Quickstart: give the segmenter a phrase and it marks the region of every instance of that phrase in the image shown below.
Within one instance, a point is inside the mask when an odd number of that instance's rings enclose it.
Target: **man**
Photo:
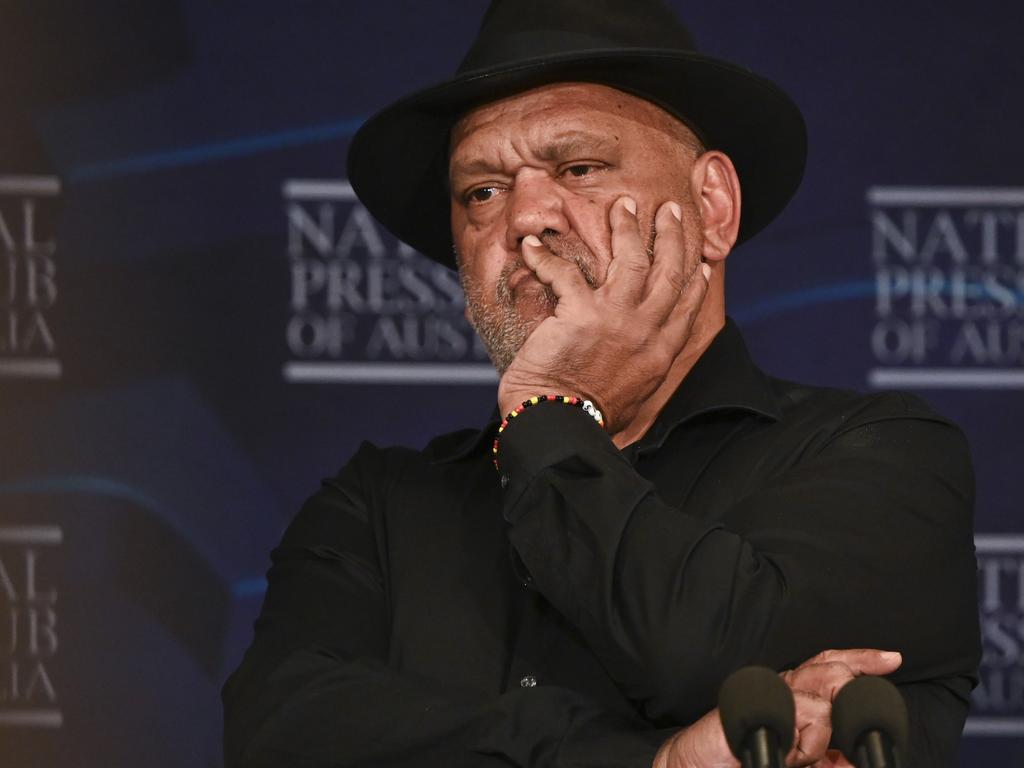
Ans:
[[[755,368],[725,311],[724,266],[732,247],[768,223],[792,195],[801,177],[806,142],[798,110],[775,86],[740,68],[699,56],[670,12],[655,0],[495,0],[456,79],[407,98],[368,122],[351,144],[350,177],[361,199],[382,222],[430,257],[449,265],[454,248],[467,299],[467,312],[502,375],[497,395],[501,423],[438,438],[422,452],[366,446],[308,502],[277,548],[254,644],[224,690],[228,765],[734,766],[714,707],[717,688],[731,671],[754,662],[778,668],[796,697],[798,730],[788,765],[849,765],[828,747],[831,699],[856,674],[891,674],[906,698],[913,728],[909,765],[952,766],[979,657],[970,515],[972,478],[962,435],[916,400],[900,395],[862,397],[771,380]]]

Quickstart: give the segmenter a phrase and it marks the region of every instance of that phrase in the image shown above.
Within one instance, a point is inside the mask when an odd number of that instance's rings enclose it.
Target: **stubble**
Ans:
[[[459,276],[467,302],[469,322],[480,338],[499,375],[503,374],[535,328],[546,318],[554,314],[558,301],[553,291],[544,284],[520,285],[514,291],[509,284],[512,275],[526,267],[520,255],[506,263],[492,292],[471,278],[467,270],[462,268],[457,251],[455,260],[460,263]],[[543,243],[554,255],[574,263],[591,289],[598,287],[597,266],[598,260],[588,246],[578,237],[549,233],[541,237]],[[647,248],[649,258],[653,258],[653,242],[654,234],[652,221]]]

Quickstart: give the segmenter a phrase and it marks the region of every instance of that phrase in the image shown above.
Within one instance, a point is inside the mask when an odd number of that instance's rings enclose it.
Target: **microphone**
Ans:
[[[866,676],[855,679],[843,687],[835,697],[832,710],[833,742],[857,768],[899,768],[908,753],[909,727],[906,705],[900,693],[892,683],[881,677]]]
[[[718,707],[726,739],[733,754],[742,764],[743,768],[783,768],[786,755],[792,746],[795,727],[795,707],[792,693],[776,672],[765,667],[750,666],[740,669],[728,677],[721,687],[718,700]]]

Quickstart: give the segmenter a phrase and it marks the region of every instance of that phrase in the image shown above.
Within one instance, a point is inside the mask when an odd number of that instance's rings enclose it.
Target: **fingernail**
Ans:
[[[671,212],[676,219],[681,222],[681,207],[678,203],[674,202],[670,202],[669,207]]]
[[[527,244],[533,247],[538,247],[542,246],[542,243],[537,236],[531,234],[527,236],[522,240],[523,244]]]
[[[632,215],[636,215],[637,209],[636,203],[633,199],[629,197],[625,197],[623,200],[623,205]]]
[[[902,656],[899,652],[885,651],[880,653],[882,659],[886,661],[896,661],[901,660]]]
[[[706,263],[701,263],[701,270],[705,280],[709,282],[711,274],[711,269],[710,265]]]

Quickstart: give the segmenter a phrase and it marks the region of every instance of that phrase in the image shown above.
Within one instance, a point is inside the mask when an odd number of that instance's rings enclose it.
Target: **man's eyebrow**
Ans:
[[[554,136],[536,151],[537,158],[546,162],[560,162],[568,159],[583,158],[596,152],[606,152],[617,148],[619,138],[617,137],[576,130]],[[461,160],[457,159],[451,165],[451,176],[462,175],[486,175],[503,172],[502,167],[482,158]]]
[[[450,175],[454,177],[457,175],[488,175],[496,173],[503,173],[500,164],[496,164],[481,158],[469,160],[456,160],[452,162]]]
[[[597,133],[575,130],[554,136],[551,141],[541,146],[537,152],[539,158],[546,161],[555,162],[576,158],[581,158],[593,152],[605,152],[617,148],[619,138]]]

